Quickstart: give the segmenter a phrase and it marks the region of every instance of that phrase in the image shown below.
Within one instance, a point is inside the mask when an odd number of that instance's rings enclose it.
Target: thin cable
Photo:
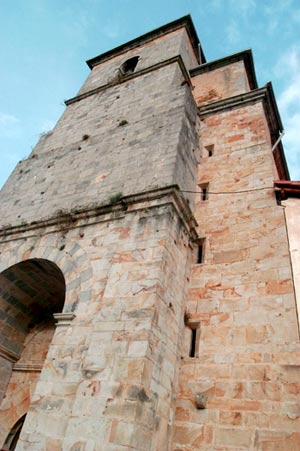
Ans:
[[[272,187],[267,187],[251,189],[247,190],[235,191],[221,192],[217,192],[207,191],[207,194],[219,194],[223,195],[228,194],[236,194],[247,193],[257,191],[265,190],[274,189],[274,186],[270,186]],[[183,193],[191,193],[202,194],[202,192],[200,191],[195,191],[183,190],[179,190]]]

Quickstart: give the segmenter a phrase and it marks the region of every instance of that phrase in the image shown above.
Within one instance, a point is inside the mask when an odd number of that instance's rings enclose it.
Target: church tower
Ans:
[[[221,450],[294,451],[300,440],[296,394],[298,373],[299,339],[296,305],[283,209],[274,191],[273,180],[290,178],[279,138],[282,127],[271,84],[258,89],[250,50],[207,63],[190,16],[186,16],[88,61],[91,72],[76,96],[66,101],[66,110],[52,131],[43,136],[27,159],[19,163],[1,192],[0,273],[0,446],[3,450],[92,451],[146,450],[201,451]]]

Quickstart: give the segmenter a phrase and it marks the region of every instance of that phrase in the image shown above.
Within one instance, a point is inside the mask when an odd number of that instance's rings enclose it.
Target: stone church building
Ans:
[[[300,355],[297,301],[300,295],[300,264],[299,247],[300,183],[290,181],[280,137],[283,129],[271,84],[258,88],[250,49],[207,63],[190,16],[186,16],[87,61],[91,72],[76,96],[66,101],[66,109],[53,130],[43,136],[27,159],[20,162],[1,191],[0,270],[0,446],[1,450],[56,451],[300,451]]]

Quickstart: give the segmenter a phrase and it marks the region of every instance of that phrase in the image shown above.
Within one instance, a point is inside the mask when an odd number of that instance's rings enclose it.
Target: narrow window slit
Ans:
[[[189,356],[190,357],[194,358],[196,355],[196,345],[197,333],[197,329],[191,329],[191,340]]]
[[[204,263],[204,249],[205,239],[203,239],[198,242],[197,255],[197,264],[201,264]]]
[[[204,201],[208,200],[209,188],[209,184],[207,183],[205,184],[200,184],[199,187],[201,191],[201,200]]]
[[[202,263],[203,253],[203,248],[202,244],[198,246],[198,254],[197,263]]]

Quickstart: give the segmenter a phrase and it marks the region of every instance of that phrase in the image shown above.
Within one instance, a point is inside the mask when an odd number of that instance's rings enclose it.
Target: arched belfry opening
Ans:
[[[0,423],[2,427],[0,431],[0,449],[9,437],[14,436],[15,427],[27,411],[30,404],[30,399],[42,368],[55,331],[55,326],[53,314],[62,312],[65,300],[65,280],[63,274],[56,264],[48,260],[35,258],[18,263],[4,270],[0,275],[0,371],[1,375],[0,388]]]
[[[122,64],[120,68],[122,76],[123,75],[125,75],[132,74],[135,70],[140,58],[139,56],[135,56],[128,59]]]

